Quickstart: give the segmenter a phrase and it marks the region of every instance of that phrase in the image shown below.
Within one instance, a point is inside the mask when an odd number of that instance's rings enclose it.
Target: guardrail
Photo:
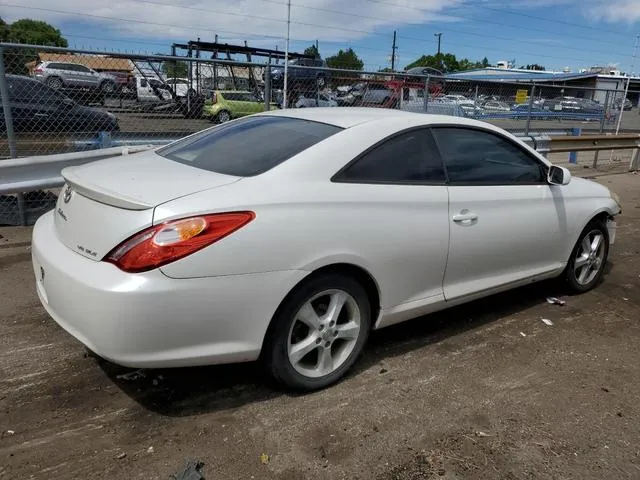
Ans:
[[[146,146],[115,147],[90,151],[20,158],[0,161],[0,200],[6,200],[6,195],[16,194],[15,202],[8,203],[13,211],[1,208],[6,202],[0,202],[0,224],[12,224],[27,225],[30,217],[38,216],[38,212],[31,216],[24,195],[33,192],[42,192],[46,190],[60,187],[65,183],[61,173],[64,168],[84,164],[98,160],[131,154],[150,149],[155,147]],[[46,210],[53,200],[50,194],[42,193],[43,203],[42,207]]]

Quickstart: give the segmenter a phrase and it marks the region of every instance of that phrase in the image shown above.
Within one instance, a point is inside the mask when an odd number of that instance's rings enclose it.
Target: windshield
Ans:
[[[258,175],[274,167],[317,143],[342,130],[342,128],[322,123],[301,119],[273,116],[255,116],[238,120],[206,130],[157,150],[159,155],[177,162],[217,173],[243,177]]]

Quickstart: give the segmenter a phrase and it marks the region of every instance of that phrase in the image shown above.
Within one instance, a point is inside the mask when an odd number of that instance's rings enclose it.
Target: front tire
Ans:
[[[353,278],[332,273],[312,277],[291,293],[279,308],[270,325],[263,351],[264,365],[276,382],[290,389],[300,391],[311,391],[324,388],[339,381],[353,365],[361,353],[367,340],[371,324],[371,308],[365,289]]]
[[[594,288],[598,283],[603,275],[608,256],[609,248],[609,237],[608,230],[604,222],[600,220],[594,220],[588,224],[582,232],[573,250],[565,271],[565,279],[571,290],[577,293],[584,293]]]

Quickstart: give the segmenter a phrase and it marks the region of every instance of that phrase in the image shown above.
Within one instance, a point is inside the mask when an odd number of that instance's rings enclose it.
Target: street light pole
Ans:
[[[288,64],[289,49],[290,31],[290,22],[291,4],[291,0],[288,0],[287,5],[287,32],[285,50],[285,61],[284,72],[283,95],[283,108],[287,108],[288,103],[287,102]]]

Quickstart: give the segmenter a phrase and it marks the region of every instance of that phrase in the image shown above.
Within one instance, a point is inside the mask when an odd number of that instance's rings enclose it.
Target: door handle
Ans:
[[[467,210],[463,210],[458,214],[454,215],[452,218],[454,222],[459,223],[470,223],[477,220],[478,216],[475,214]]]

